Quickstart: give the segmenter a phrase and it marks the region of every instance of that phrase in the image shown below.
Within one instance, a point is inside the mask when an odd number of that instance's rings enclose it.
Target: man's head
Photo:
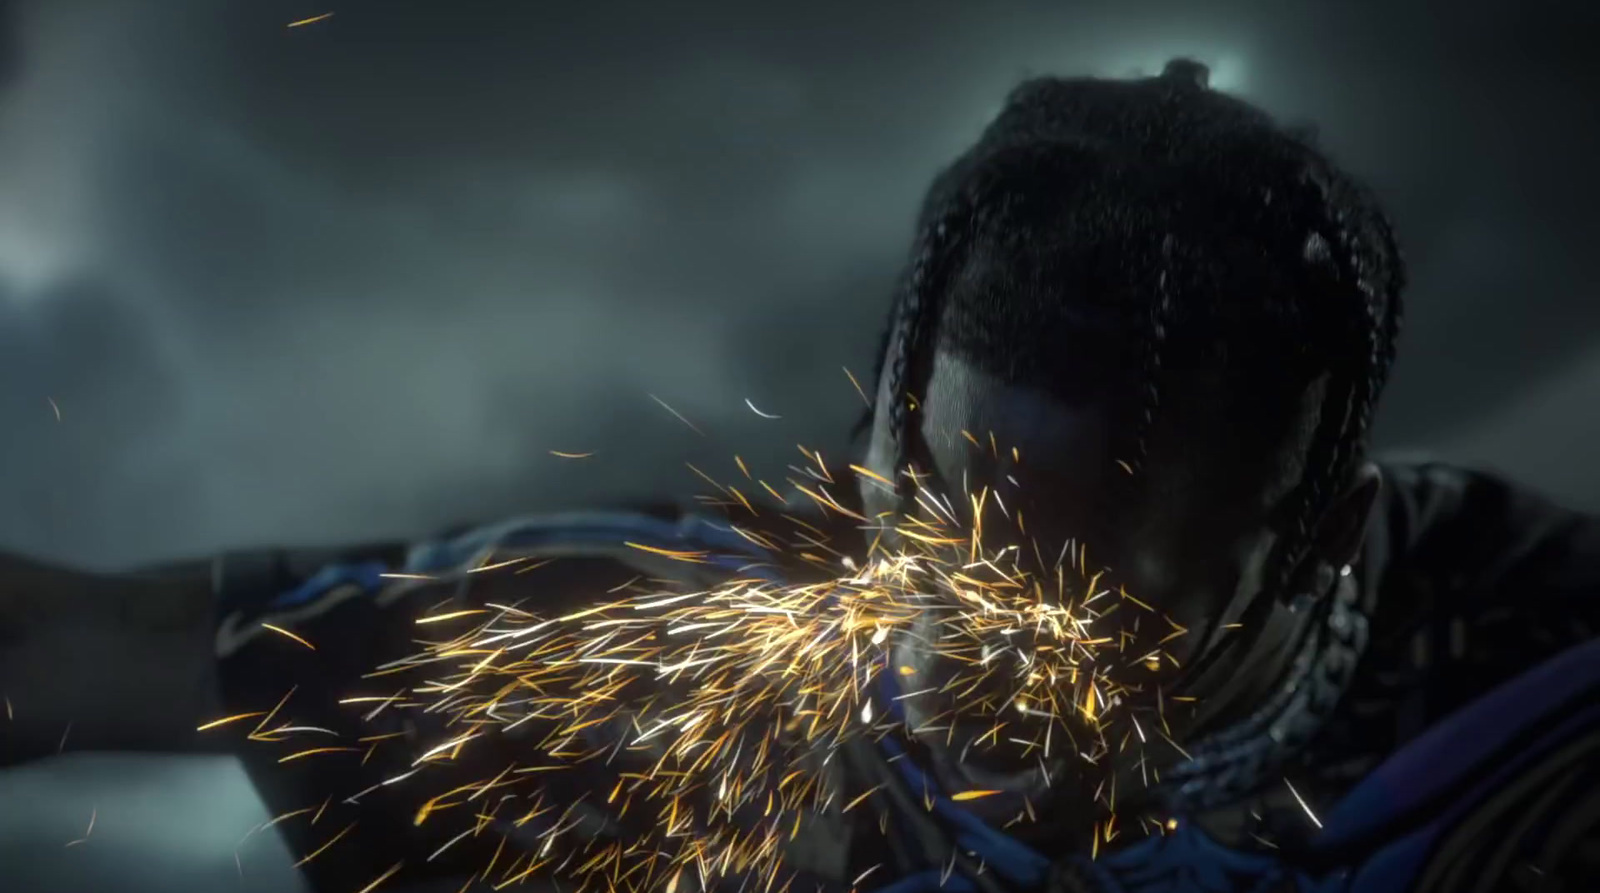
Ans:
[[[1252,606],[1326,589],[1328,572],[1352,560],[1377,487],[1376,472],[1364,457],[1367,428],[1392,359],[1404,272],[1387,223],[1368,196],[1308,143],[1247,103],[1206,89],[1204,67],[1174,61],[1161,77],[1131,81],[1043,79],[1022,84],[976,145],[938,177],[923,208],[912,263],[891,318],[880,370],[868,464],[891,478],[908,464],[931,474],[935,486],[956,494],[1014,475],[1023,485],[1012,507],[1024,511],[1029,534],[1051,548],[1073,537],[1121,583],[1192,631],[1175,653],[1189,656]],[[865,504],[876,512],[906,506],[869,484]]]

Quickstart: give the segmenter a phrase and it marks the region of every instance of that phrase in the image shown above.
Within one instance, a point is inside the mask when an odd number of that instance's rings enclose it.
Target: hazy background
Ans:
[[[227,546],[413,535],[459,520],[626,496],[694,491],[684,458],[787,461],[797,440],[837,454],[859,404],[839,367],[865,374],[919,193],[936,167],[970,140],[1013,82],[1029,72],[1129,74],[1186,53],[1212,63],[1216,86],[1243,93],[1291,120],[1318,121],[1328,146],[1388,199],[1412,263],[1411,310],[1380,438],[1506,469],[1574,504],[1600,509],[1600,308],[1597,286],[1597,4],[1586,2],[1022,2],[813,0],[797,3],[174,0],[0,0],[0,546],[101,566],[205,553]],[[130,889],[130,876],[167,889],[278,889],[282,853],[259,857],[241,882],[230,848],[259,816],[227,763],[182,767],[77,763],[64,780],[42,768],[0,779],[0,866],[31,852],[56,873],[23,889]],[[99,804],[96,844],[63,848]],[[709,434],[699,438],[649,399],[653,392]],[[586,463],[553,459],[547,450],[596,450]],[[290,30],[286,22],[332,10],[332,19]]]

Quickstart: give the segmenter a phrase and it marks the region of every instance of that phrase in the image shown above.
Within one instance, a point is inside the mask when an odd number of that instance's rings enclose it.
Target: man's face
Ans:
[[[1264,588],[1263,573],[1276,538],[1270,520],[1293,489],[1321,400],[1322,382],[1250,381],[1217,371],[1169,369],[1160,382],[1161,399],[1145,438],[1147,446],[1142,462],[1132,455],[1131,412],[1100,399],[1070,404],[1042,389],[1008,384],[953,351],[936,353],[917,413],[927,485],[955,501],[986,487],[1001,495],[1010,515],[1023,515],[1025,534],[1000,524],[1020,547],[1053,563],[1069,541],[1082,551],[1080,570],[1104,570],[1111,589],[1120,588],[1161,615],[1139,629],[1137,649],[1179,626],[1188,631],[1159,645],[1166,655],[1156,671],[1171,676],[1187,666],[1204,644]],[[923,729],[935,751],[962,752],[959,784],[1025,790],[1044,783],[1036,754],[1020,762],[994,751],[975,761],[961,741],[977,740],[993,726],[988,720],[957,721],[953,734],[942,717],[964,714],[944,685],[906,693],[902,707],[912,728]],[[926,629],[903,638],[894,660],[934,687],[964,671],[918,644],[930,638]],[[874,471],[891,477],[891,441],[880,411],[868,460]],[[867,486],[865,505],[876,513],[895,507],[881,487]],[[1114,370],[1107,379],[1124,386],[1074,390],[1138,394],[1125,385],[1126,371]],[[1010,544],[995,541],[993,520],[986,520],[985,546],[992,549]],[[891,395],[879,392],[880,408]]]
[[[1282,457],[1300,455],[1309,433],[1305,409],[1320,398],[1320,387],[1276,389],[1253,382],[1247,398],[1237,382],[1218,373],[1176,371],[1162,377],[1160,405],[1146,436],[1147,450],[1142,462],[1131,454],[1130,413],[1100,401],[1070,406],[1042,389],[1007,384],[957,354],[938,353],[917,414],[933,485],[956,499],[986,486],[1002,494],[1007,506],[1024,514],[1026,534],[1043,554],[1054,556],[1070,540],[1087,549],[1087,564],[1191,632],[1167,646],[1180,664],[1200,646],[1227,606],[1260,590],[1263,566],[1275,539],[1268,516],[1296,481],[1296,467]],[[885,428],[875,430],[871,461],[882,466],[889,454]]]

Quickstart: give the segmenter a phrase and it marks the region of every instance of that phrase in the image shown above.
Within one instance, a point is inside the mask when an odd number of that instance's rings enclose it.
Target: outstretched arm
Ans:
[[[6,700],[0,743],[0,764],[46,756],[62,750],[190,750],[202,745],[195,719],[215,712],[212,583],[209,562],[122,575],[76,571],[16,556],[0,554],[0,692]]]
[[[296,689],[273,723],[345,729],[351,712],[338,704],[379,661],[403,655],[408,638],[400,612],[377,612],[374,600],[334,588],[310,587],[311,597],[279,608],[280,597],[330,563],[394,559],[402,549],[263,551],[136,572],[96,574],[0,554],[0,691],[6,702],[0,721],[0,766],[71,751],[100,750],[236,753],[274,816],[318,806],[334,792],[353,793],[394,768],[364,762],[281,761],[285,746],[250,735],[254,720],[202,731],[202,726],[223,716],[268,711]],[[356,890],[409,853],[409,810],[376,804],[344,836],[339,854],[307,866],[315,889]],[[297,855],[313,852],[351,821],[350,808],[331,809],[314,825],[307,814],[277,826]],[[263,623],[299,631],[322,646],[314,651],[264,629]]]
[[[117,746],[175,747],[207,745],[239,754],[294,852],[317,855],[304,868],[315,890],[358,890],[401,861],[412,878],[471,874],[485,856],[464,843],[433,859],[448,824],[416,825],[419,791],[400,782],[413,767],[418,747],[442,741],[440,729],[414,727],[449,717],[443,712],[380,710],[370,704],[407,691],[408,681],[373,670],[417,650],[417,618],[450,604],[528,603],[553,614],[594,603],[646,579],[673,578],[698,586],[701,573],[719,579],[752,560],[746,539],[698,519],[665,513],[601,512],[537,517],[471,531],[409,551],[397,546],[332,552],[257,553],[150,575],[185,585],[160,588],[182,611],[168,623],[102,624],[119,636],[149,636],[152,629],[171,629],[167,642],[185,655],[139,685],[129,684],[121,721],[147,726],[157,714],[175,718],[140,736],[115,727]],[[104,579],[56,571],[20,588],[34,592],[93,591],[94,597],[55,595],[43,603],[17,598],[31,619],[17,626],[30,658],[16,665],[34,668],[52,652],[32,645],[47,638],[37,627],[64,621],[76,598],[103,618],[115,615],[114,599],[129,597],[128,576]],[[516,737],[506,735],[439,770],[481,783],[525,757]],[[679,562],[635,545],[730,551],[728,565]],[[594,781],[580,772],[547,783],[577,787],[550,793],[556,802],[577,804],[595,793]],[[429,585],[385,585],[384,569],[431,575],[441,567],[449,570]],[[185,684],[202,686],[207,697],[163,705],[154,702]],[[91,702],[102,706],[106,690],[94,687],[107,662],[83,672]],[[196,726],[215,718],[241,715],[238,720],[196,735]],[[40,738],[31,755],[53,752],[54,742]],[[509,562],[488,560],[491,555],[522,563],[481,575]],[[152,640],[142,650],[161,651]]]
[[[255,708],[238,704],[241,677],[268,672],[274,654],[263,652],[261,620],[271,620],[274,601],[330,564],[397,563],[405,550],[400,544],[345,549],[259,550],[131,571],[98,574],[0,552],[0,693],[9,705],[0,717],[0,765],[47,756],[63,750],[185,751],[230,749],[222,736],[201,734],[198,726],[221,715]],[[364,641],[362,630],[344,624],[339,651],[356,651]],[[298,605],[278,619],[289,626],[297,614],[328,610],[327,602]],[[329,680],[337,687],[350,680]]]

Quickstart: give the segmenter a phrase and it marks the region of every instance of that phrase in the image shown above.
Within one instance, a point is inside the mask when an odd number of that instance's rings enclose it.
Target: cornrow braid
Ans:
[[[1404,292],[1407,284],[1404,254],[1397,241],[1392,223],[1388,217],[1380,211],[1374,211],[1371,224],[1381,242],[1388,261],[1386,273],[1387,279],[1385,317],[1381,361],[1381,378],[1378,383],[1380,389],[1386,385],[1394,363],[1398,338],[1404,322]]]
[[[1142,366],[1142,379],[1139,389],[1141,406],[1131,439],[1132,447],[1127,467],[1130,476],[1143,469],[1148,452],[1149,438],[1161,400],[1160,386],[1167,331],[1173,308],[1172,283],[1174,268],[1175,236],[1169,232],[1161,240],[1153,300],[1149,309],[1141,352]],[[1171,86],[1162,101],[1171,108],[1180,102],[1192,91],[1203,91],[1209,88],[1209,68],[1189,59],[1174,59],[1165,66],[1162,76]]]
[[[1376,404],[1392,364],[1401,312],[1395,243],[1390,226],[1379,214],[1366,221],[1352,220],[1346,211],[1334,211],[1325,225],[1334,232],[1333,246],[1318,228],[1307,237],[1303,253],[1307,262],[1332,264],[1334,288],[1345,293],[1353,291],[1360,296],[1359,319],[1332,321],[1336,328],[1342,324],[1359,333],[1365,344],[1362,354],[1336,364],[1302,476],[1290,536],[1281,544],[1276,561],[1276,590],[1282,598],[1296,595],[1293,576],[1301,570],[1302,561],[1310,548],[1316,522],[1359,461],[1366,443]],[[1377,240],[1382,254],[1375,267],[1362,250],[1356,227],[1364,225]],[[1318,182],[1317,207],[1326,215],[1331,199],[1326,186]]]
[[[913,483],[905,472],[915,460],[913,453],[915,416],[912,411],[912,383],[926,379],[926,369],[931,359],[929,345],[937,325],[943,280],[952,267],[969,205],[964,200],[948,201],[940,212],[931,215],[919,236],[913,262],[903,284],[888,337],[884,365],[879,374],[885,376],[890,396],[888,429],[893,445],[893,470],[896,475],[896,488],[902,500],[911,499]]]
[[[1132,452],[1127,462],[1130,473],[1142,469],[1148,450],[1148,440],[1161,400],[1160,382],[1162,369],[1163,349],[1166,343],[1168,322],[1172,311],[1171,279],[1174,245],[1174,237],[1169,233],[1163,240],[1155,287],[1155,297],[1149,311],[1142,352],[1142,381],[1139,392],[1142,403],[1132,438]]]

